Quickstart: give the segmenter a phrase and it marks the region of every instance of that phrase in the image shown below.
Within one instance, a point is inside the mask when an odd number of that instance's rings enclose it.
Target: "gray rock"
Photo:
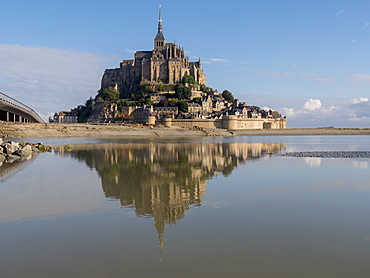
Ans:
[[[20,159],[20,156],[9,154],[6,156],[6,162],[9,163],[13,163],[15,161]]]
[[[327,158],[370,158],[370,151],[308,151],[304,152],[290,152],[282,154],[281,153],[282,156],[297,157],[306,157]]]
[[[23,147],[20,152],[22,156],[28,156],[32,154],[32,147],[29,145],[27,145]]]
[[[1,154],[0,157],[0,164],[2,164],[6,159],[5,155]]]
[[[8,154],[12,154],[17,150],[19,149],[19,144],[15,142],[6,142],[4,145],[5,153]]]
[[[21,161],[30,160],[32,158],[32,154],[29,155],[25,156],[23,156],[21,157]]]
[[[19,149],[15,151],[11,154],[14,156],[18,156],[21,157],[22,155],[20,150]]]

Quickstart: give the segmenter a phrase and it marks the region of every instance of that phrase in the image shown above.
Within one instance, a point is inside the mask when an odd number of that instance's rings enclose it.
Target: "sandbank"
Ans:
[[[278,130],[241,130],[233,131],[222,129],[209,129],[189,128],[171,127],[157,126],[151,127],[143,125],[107,124],[63,124],[41,123],[20,123],[0,122],[0,137],[4,139],[9,138],[65,138],[69,137],[76,138],[86,137],[99,138],[109,138],[113,137],[117,138],[132,137],[144,138],[157,137],[193,137],[216,136],[228,137],[233,136],[311,136],[318,135],[322,136],[339,135],[370,135],[370,128],[290,128]]]

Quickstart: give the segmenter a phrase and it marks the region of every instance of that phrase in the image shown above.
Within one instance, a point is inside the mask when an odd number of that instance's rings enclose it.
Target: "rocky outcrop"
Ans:
[[[42,152],[51,151],[51,147],[44,145],[41,143],[37,143],[35,144],[23,142],[5,141],[5,142],[0,138],[0,167],[4,163],[12,163],[17,160],[26,160],[32,158],[33,154]]]
[[[114,120],[117,116],[119,113],[118,106],[116,103],[110,102],[105,102],[101,103],[94,103],[93,106],[93,111],[89,118],[88,117],[87,122],[92,123],[101,123],[114,121]]]

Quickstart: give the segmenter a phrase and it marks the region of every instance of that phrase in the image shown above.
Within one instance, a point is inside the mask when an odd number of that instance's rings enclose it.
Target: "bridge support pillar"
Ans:
[[[9,116],[9,112],[6,112],[6,117],[7,117],[6,121],[9,122],[10,118]]]

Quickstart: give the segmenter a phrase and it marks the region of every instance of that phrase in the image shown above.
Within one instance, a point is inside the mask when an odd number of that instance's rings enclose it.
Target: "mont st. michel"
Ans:
[[[153,125],[175,126],[193,128],[238,130],[259,129],[286,129],[286,118],[276,111],[262,109],[257,106],[251,106],[234,98],[231,92],[224,90],[220,93],[206,84],[206,76],[202,68],[201,61],[189,61],[184,49],[175,43],[167,43],[163,31],[161,12],[159,9],[158,29],[154,41],[154,48],[150,51],[136,51],[134,59],[121,61],[119,67],[114,69],[106,69],[102,77],[100,89],[94,99],[90,98],[85,104],[69,111],[61,111],[50,118],[50,122],[59,123],[131,123]]]

